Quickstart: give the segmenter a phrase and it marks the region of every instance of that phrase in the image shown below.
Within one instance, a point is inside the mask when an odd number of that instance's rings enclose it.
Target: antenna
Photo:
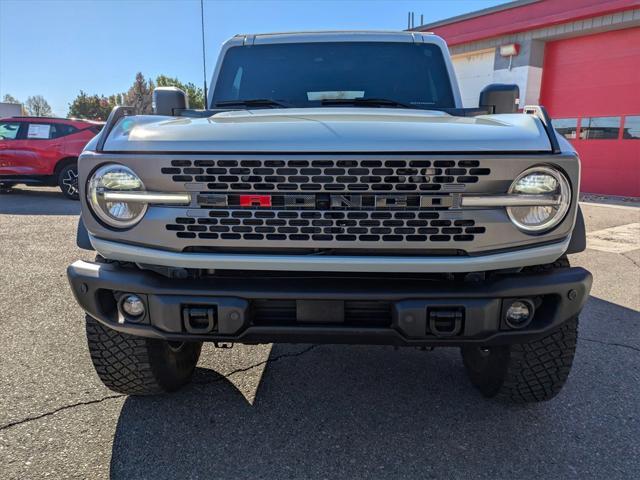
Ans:
[[[205,102],[204,108],[207,109],[208,96],[207,93],[207,83],[206,66],[205,43],[204,17],[204,10],[203,1],[205,0],[200,0],[201,12],[201,21],[202,43],[203,69],[204,91],[204,104]]]
[[[407,23],[407,29],[410,30],[415,28],[415,12],[411,11],[408,12]],[[424,24],[424,15],[420,13],[420,26]]]

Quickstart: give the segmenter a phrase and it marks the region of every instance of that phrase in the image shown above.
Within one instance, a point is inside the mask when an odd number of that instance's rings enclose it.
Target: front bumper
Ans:
[[[176,252],[110,241],[91,236],[90,240],[94,249],[105,258],[120,261],[180,268],[188,268],[219,270],[241,270],[298,272],[321,271],[325,272],[396,273],[448,273],[477,272],[515,268],[552,263],[567,251],[571,238],[567,237],[563,241],[523,249],[497,252],[474,256],[463,256],[443,255],[439,256],[349,255],[322,255],[244,254]]]
[[[336,343],[428,346],[493,345],[516,343],[543,336],[580,312],[588,296],[592,281],[591,274],[582,268],[557,269],[547,273],[502,275],[479,281],[442,281],[419,276],[360,276],[311,274],[304,276],[278,275],[255,272],[249,277],[219,277],[179,280],[131,267],[78,261],[68,268],[68,278],[77,301],[86,312],[110,328],[134,335],[175,341],[192,340],[247,343]],[[511,329],[504,322],[504,310],[512,299],[529,298],[536,306],[533,321],[524,329]],[[147,305],[143,317],[131,322],[120,313],[117,304],[123,293],[137,293]],[[202,313],[210,322],[200,322]],[[454,328],[442,330],[442,323]]]

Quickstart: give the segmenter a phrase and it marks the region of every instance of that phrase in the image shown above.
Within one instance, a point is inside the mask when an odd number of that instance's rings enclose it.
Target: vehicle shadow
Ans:
[[[4,194],[0,194],[0,214],[17,215],[79,215],[80,211],[80,202],[65,198],[58,188],[33,188],[17,187],[10,193]]]
[[[624,438],[633,438],[634,426],[611,418],[608,412],[632,405],[637,386],[611,397],[609,376],[622,383],[633,381],[627,367],[638,358],[615,357],[617,366],[612,369],[611,355],[627,353],[588,342],[580,342],[572,376],[561,394],[549,402],[525,406],[506,405],[482,398],[466,379],[457,349],[442,349],[427,353],[412,349],[394,351],[392,347],[275,345],[255,392],[255,402],[248,401],[242,393],[246,380],[240,375],[224,377],[208,369],[197,369],[193,384],[177,394],[159,397],[129,397],[124,403],[115,432],[110,469],[111,478],[457,478],[572,477],[595,470],[620,472],[630,465]],[[589,303],[631,320],[630,331],[638,327],[638,312],[592,298]],[[605,428],[619,439],[602,431],[604,416],[614,424]]]

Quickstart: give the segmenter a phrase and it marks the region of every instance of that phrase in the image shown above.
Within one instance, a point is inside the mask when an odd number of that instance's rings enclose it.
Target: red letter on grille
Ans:
[[[271,195],[240,195],[240,207],[272,207]]]

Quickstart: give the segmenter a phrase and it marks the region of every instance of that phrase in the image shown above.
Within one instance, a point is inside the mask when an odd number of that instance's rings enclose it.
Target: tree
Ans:
[[[22,103],[10,94],[5,94],[3,98],[3,102],[8,103],[19,104]]]
[[[203,90],[192,83],[183,83],[176,78],[163,75],[158,76],[155,83],[151,80],[146,80],[143,74],[139,72],[136,76],[133,84],[127,92],[114,94],[107,96],[94,94],[90,95],[81,90],[77,96],[69,106],[68,117],[98,120],[105,120],[113,108],[118,105],[132,106],[135,114],[152,114],[152,97],[154,86],[174,86],[183,90],[188,95],[190,107],[200,109],[205,107],[205,102]]]
[[[123,99],[123,94],[117,93],[119,94],[114,94],[109,96],[107,99],[110,105],[115,106],[123,105],[124,100]]]
[[[187,95],[189,99],[189,108],[200,109],[205,108],[205,102],[203,90],[190,82],[185,84],[181,82],[176,78],[172,77],[168,77],[164,75],[159,75],[156,79],[157,86],[174,86],[184,91]]]
[[[68,117],[96,120],[106,120],[113,107],[118,104],[117,101],[116,95],[113,95],[108,98],[102,95],[89,95],[81,90],[78,96],[73,101],[69,107]]]
[[[132,107],[136,115],[152,113],[152,92],[154,88],[154,84],[152,80],[147,81],[142,73],[138,72],[133,85],[129,89],[123,96],[123,104]]]
[[[52,116],[52,110],[50,106],[46,100],[42,95],[29,96],[26,101],[24,106],[26,111],[27,111],[28,115],[41,117]]]

